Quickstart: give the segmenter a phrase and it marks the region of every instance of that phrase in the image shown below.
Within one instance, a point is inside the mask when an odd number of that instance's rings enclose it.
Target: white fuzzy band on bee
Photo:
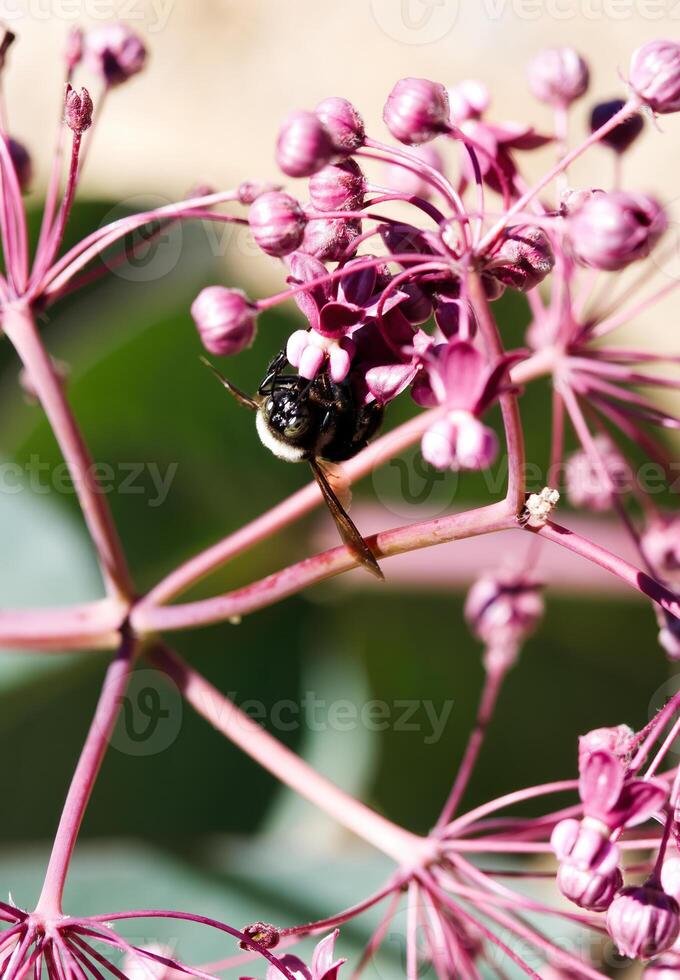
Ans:
[[[262,411],[258,410],[256,417],[256,428],[260,439],[264,446],[267,448],[278,458],[288,462],[297,462],[302,461],[307,458],[307,452],[303,449],[292,446],[270,428]]]

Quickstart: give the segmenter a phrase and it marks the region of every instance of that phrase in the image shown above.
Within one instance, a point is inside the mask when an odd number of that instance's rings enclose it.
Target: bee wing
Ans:
[[[200,361],[208,368],[210,369],[220,382],[236,399],[242,405],[252,410],[257,411],[259,407],[259,403],[256,399],[249,396],[233,385],[222,375],[208,359],[204,357],[200,357]]]
[[[380,580],[384,580],[384,576],[371,550],[342,506],[329,482],[323,469],[318,460],[311,459],[310,464],[316,480],[323,494],[324,499],[333,518],[343,541],[353,555],[367,571]]]

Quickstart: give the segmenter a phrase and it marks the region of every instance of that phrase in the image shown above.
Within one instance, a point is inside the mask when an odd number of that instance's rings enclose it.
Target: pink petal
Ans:
[[[454,341],[446,345],[441,355],[442,360],[441,373],[443,383],[452,408],[474,411],[480,392],[483,388],[486,377],[486,367],[483,355],[471,344],[466,341]]]
[[[333,338],[339,338],[345,335],[348,329],[359,322],[363,312],[357,307],[338,302],[329,302],[320,311],[318,331],[322,336]]]
[[[620,826],[631,827],[644,823],[662,808],[668,796],[668,787],[663,783],[657,780],[640,780],[636,779],[627,781],[623,788],[616,809],[620,811],[621,821]]]
[[[302,355],[298,366],[299,374],[303,377],[313,381],[321,369],[324,359],[324,352],[319,348],[313,345],[308,345],[305,349]]]
[[[424,459],[438,470],[450,469],[454,462],[454,452],[456,429],[448,419],[444,418],[439,420],[429,427],[422,438],[421,451]]]
[[[309,332],[305,330],[297,330],[289,338],[286,349],[286,355],[289,362],[292,366],[299,367],[303,354],[309,343]]]
[[[337,383],[344,381],[350,369],[351,363],[351,357],[348,351],[339,347],[333,347],[330,351],[329,355],[330,375],[332,380]]]
[[[599,750],[592,753],[585,758],[581,767],[579,782],[579,792],[587,814],[605,820],[609,811],[615,808],[623,787],[625,773],[623,765],[613,753],[603,750]]]
[[[320,980],[334,963],[334,949],[335,943],[339,935],[339,930],[336,929],[316,945],[312,958],[312,970],[313,980]]]
[[[372,367],[366,373],[366,383],[370,392],[378,401],[385,402],[392,400],[405,390],[415,376],[417,368],[409,364],[397,364]]]

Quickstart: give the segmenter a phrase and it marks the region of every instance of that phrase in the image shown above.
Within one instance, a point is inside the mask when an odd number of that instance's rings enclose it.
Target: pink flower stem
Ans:
[[[474,931],[478,932],[487,940],[495,945],[506,954],[508,958],[526,974],[536,980],[541,980],[540,976],[516,953],[482,922],[473,916],[461,905],[456,902],[428,875],[423,881],[423,885],[437,904],[446,906],[452,912],[454,919],[462,919],[472,925]],[[487,909],[485,914],[490,918],[494,918]],[[511,931],[516,932],[513,928]]]
[[[123,641],[117,655],[108,668],[95,713],[70,786],[55,838],[41,894],[36,909],[36,914],[51,917],[62,915],[63,892],[70,862],[88,802],[107,749],[118,715],[137,647],[136,641],[128,637]]]
[[[419,865],[434,856],[436,845],[397,826],[345,792],[313,769],[294,753],[279,742],[192,668],[167,648],[156,646],[149,655],[154,664],[170,676],[191,706],[217,730],[279,780],[343,826],[393,859],[401,866]]]
[[[28,372],[29,376],[59,444],[75,486],[84,516],[94,543],[109,593],[120,598],[129,598],[132,594],[132,586],[125,560],[110,513],[95,477],[91,458],[67,401],[51,360],[43,345],[30,309],[24,304],[5,307],[2,318],[2,325]]]
[[[500,399],[506,438],[506,450],[508,462],[508,486],[506,500],[515,513],[519,515],[525,503],[525,446],[517,396],[512,393],[505,393]],[[493,359],[502,357],[505,353],[491,309],[479,273],[470,273],[467,280],[471,302],[476,312],[483,342],[489,357]]]
[[[525,208],[543,189],[562,173],[577,159],[592,146],[599,142],[602,138],[639,110],[641,104],[639,98],[633,97],[628,100],[624,106],[601,127],[595,131],[583,142],[568,153],[532,187],[515,202],[485,236],[477,249],[478,255],[483,255],[497,239],[514,215]]]
[[[625,307],[606,319],[601,320],[598,324],[588,331],[589,338],[601,338],[641,315],[649,308],[659,302],[674,291],[680,285],[680,281],[676,279],[668,283],[651,295],[644,298],[632,306]]]
[[[113,597],[86,604],[64,608],[42,609],[0,610],[0,649],[24,649],[35,651],[51,652],[69,650],[117,649],[120,643],[120,630],[128,612],[127,604]]]
[[[26,214],[21,190],[12,159],[7,138],[0,134],[0,156],[2,163],[3,189],[7,202],[7,213],[12,244],[10,250],[4,253],[7,267],[18,290],[22,291],[26,286],[28,275],[28,238]]]
[[[368,964],[382,944],[402,900],[402,895],[397,892],[393,897],[385,913],[372,934],[352,975],[352,980],[357,980],[362,974]]]
[[[491,720],[494,712],[502,685],[508,669],[496,668],[487,671],[474,727],[470,735],[464,755],[451,792],[436,824],[437,830],[450,823],[459,806],[475,767]]]
[[[197,197],[138,214],[116,220],[86,237],[70,250],[37,280],[33,284],[33,293],[48,298],[61,292],[65,284],[103,251],[133,231],[147,224],[167,219],[182,220],[193,220],[197,211],[201,217],[213,217],[212,213],[206,210],[220,204],[236,200],[239,192],[231,190]]]
[[[404,874],[395,876],[384,886],[368,898],[338,914],[329,918],[294,927],[281,929],[279,933],[281,937],[301,936],[326,930],[340,926],[365,912],[400,890],[404,880]]]
[[[133,627],[139,635],[167,631],[184,630],[221,622],[259,610],[293,595],[312,585],[355,568],[358,562],[346,546],[342,546],[299,562],[238,590],[208,599],[171,606],[157,607],[144,603],[133,609],[130,620]],[[378,560],[422,548],[514,527],[517,519],[504,502],[384,532],[366,539]]]
[[[546,795],[577,790],[578,786],[577,780],[565,780],[531,787],[511,793],[482,805],[455,820],[445,828],[447,838],[459,836],[462,831],[488,815],[513,805]]]
[[[63,198],[53,226],[46,241],[40,260],[36,261],[33,276],[34,281],[39,280],[58,253],[61,246],[77,188],[79,172],[79,160],[82,141],[82,136],[78,133],[73,133],[70,163]]]
[[[592,562],[614,575],[640,593],[648,597],[676,618],[680,618],[680,601],[675,594],[660,583],[622,558],[613,554],[607,550],[579,534],[552,522],[548,522],[545,526],[538,528],[526,527],[527,531],[534,533],[546,540],[551,541]]]

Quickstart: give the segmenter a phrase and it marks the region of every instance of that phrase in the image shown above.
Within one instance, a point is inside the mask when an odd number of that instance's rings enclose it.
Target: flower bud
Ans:
[[[633,54],[630,67],[629,80],[632,90],[655,112],[662,114],[676,112],[680,107],[680,44],[667,40],[655,40],[647,43],[636,50]]]
[[[633,743],[634,732],[628,725],[622,724],[615,727],[595,729],[579,737],[578,747],[580,767],[590,754],[597,751],[604,750],[611,752],[624,763],[628,763]]]
[[[591,870],[583,870],[567,861],[560,864],[557,876],[557,884],[562,894],[581,908],[595,912],[605,911],[610,907],[623,883],[621,871],[617,868],[612,872],[603,875]]]
[[[300,111],[292,114],[285,121],[280,131],[277,143],[276,154],[277,164],[284,173],[291,177],[308,177],[326,165],[333,155],[333,148],[330,137],[319,118],[312,112]]]
[[[641,133],[644,127],[643,119],[639,113],[634,113],[601,138],[600,142],[606,145],[619,154],[623,153],[628,149]],[[624,100],[617,99],[596,104],[591,112],[590,123],[591,132],[595,132],[603,126],[625,106]]]
[[[386,187],[392,191],[407,196],[416,196],[427,200],[432,196],[433,186],[423,173],[418,172],[418,161],[421,160],[425,164],[440,173],[444,173],[444,166],[442,156],[434,146],[424,145],[413,147],[411,151],[414,158],[411,169],[396,162],[385,165],[383,179]]]
[[[576,211],[593,197],[602,191],[590,189],[578,189],[568,188],[561,194],[561,212],[566,215],[571,214]]]
[[[620,270],[632,262],[647,256],[666,228],[667,222],[663,209],[654,199],[646,195],[623,192],[597,193],[569,217],[569,232],[573,251],[577,259],[586,266],[609,271]]]
[[[658,638],[660,644],[671,661],[676,662],[680,661],[680,619],[674,617],[669,613],[663,613],[661,618],[662,626]]]
[[[535,288],[553,269],[555,262],[554,255],[548,238],[540,228],[527,226],[509,229],[487,268],[488,272],[504,285],[525,292]]]
[[[315,218],[309,220],[305,229],[301,248],[304,252],[313,256],[321,261],[338,261],[361,233],[361,222],[357,219],[323,219]]]
[[[476,580],[468,593],[465,605],[465,617],[474,635],[488,646],[505,640],[520,643],[536,630],[544,614],[544,603],[541,593],[541,586],[535,581],[512,572],[483,575]]]
[[[78,137],[91,127],[94,105],[87,88],[82,88],[80,94],[69,84],[66,90],[64,116],[66,124]]]
[[[673,945],[680,931],[680,912],[677,901],[664,892],[659,885],[650,880],[647,885],[624,887],[608,909],[607,928],[620,953],[632,959],[649,958],[666,951]]]
[[[325,166],[311,177],[309,183],[310,201],[317,210],[330,212],[342,210],[357,211],[363,206],[366,183],[361,168],[352,158],[341,162]]]
[[[33,169],[31,156],[25,146],[20,142],[12,138],[8,138],[8,148],[19,186],[22,193],[26,193],[29,191],[33,175]]]
[[[649,526],[642,536],[641,542],[645,555],[657,574],[670,584],[677,590],[680,590],[680,518],[673,515],[659,515]]]
[[[275,926],[259,921],[251,925],[246,926],[242,931],[245,936],[253,940],[266,949],[272,949],[276,947],[280,940],[280,934]],[[248,943],[241,941],[239,945],[243,949],[253,949]]]
[[[408,77],[398,81],[389,95],[383,111],[383,119],[391,134],[399,141],[406,144],[418,144],[427,142],[446,130],[449,123],[450,109],[446,89],[440,84],[424,79]]]
[[[587,89],[589,82],[589,70],[585,61],[573,48],[567,47],[544,48],[529,62],[528,75],[529,86],[534,96],[541,101],[556,106],[566,107],[583,95]]]
[[[250,207],[248,219],[251,231],[256,242],[263,251],[271,256],[282,257],[296,250],[301,244],[305,230],[306,218],[299,203],[287,193],[272,191],[258,196]]]
[[[365,132],[363,119],[353,105],[346,99],[339,97],[329,97],[321,102],[316,108],[315,113],[329,136],[334,150],[338,153],[345,154],[353,153],[362,146],[365,140]]]
[[[242,291],[218,286],[213,286],[204,289],[198,296],[191,307],[191,313],[204,346],[210,353],[220,356],[235,355],[252,344],[256,333],[256,309]]]
[[[603,435],[599,435],[594,438],[595,447],[603,466],[596,466],[587,451],[581,449],[573,453],[566,461],[565,478],[568,499],[573,506],[586,508],[595,512],[604,512],[611,508],[614,495],[623,491],[629,485],[632,475],[624,458],[609,438]]]
[[[482,82],[475,80],[465,80],[447,90],[450,107],[450,121],[458,125],[466,121],[479,119],[487,109],[490,103],[490,94],[488,89]]]
[[[108,86],[116,86],[125,82],[144,68],[147,56],[147,51],[141,38],[126,25],[121,23],[105,24],[87,33],[85,37],[85,57],[89,67],[103,78]]]

